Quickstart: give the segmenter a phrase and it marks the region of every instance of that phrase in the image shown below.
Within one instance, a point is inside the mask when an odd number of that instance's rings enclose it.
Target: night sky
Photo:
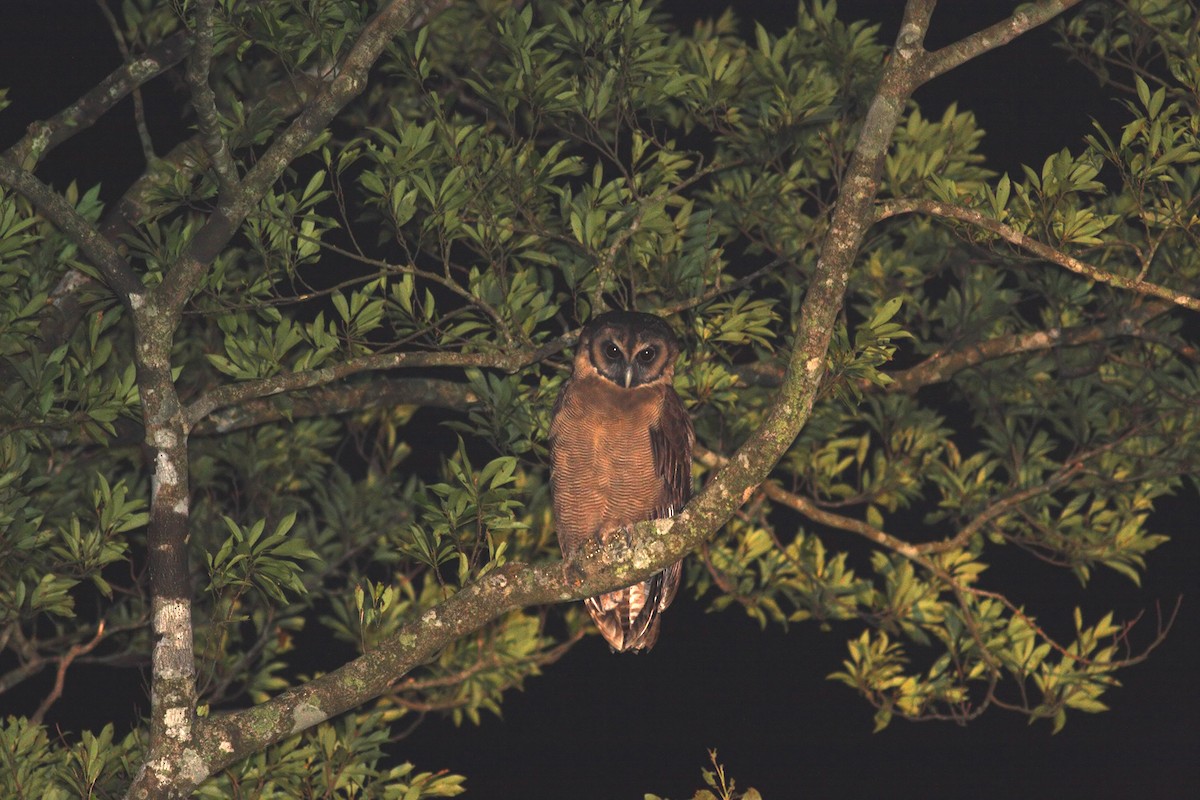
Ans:
[[[1084,595],[1069,576],[1024,557],[996,566],[1011,597],[1028,603],[1049,624],[1067,621],[1075,604],[1091,609],[1116,608],[1125,619],[1147,609],[1142,639],[1150,637],[1156,601],[1169,608],[1182,593],[1184,606],[1172,634],[1147,663],[1118,673],[1123,685],[1102,698],[1113,710],[1096,717],[1073,711],[1062,734],[996,710],[964,728],[948,723],[895,721],[881,734],[871,734],[873,709],[846,687],[824,679],[846,656],[844,640],[858,629],[837,625],[824,633],[815,623],[763,630],[736,611],[706,615],[702,603],[682,594],[666,616],[659,644],[649,656],[613,656],[598,637],[589,637],[543,675],[505,697],[503,720],[487,716],[479,729],[430,718],[394,751],[423,770],[447,769],[468,775],[468,798],[640,798],[645,791],[680,799],[693,795],[712,747],[740,787],[755,786],[769,798],[861,797],[885,792],[892,797],[1182,797],[1200,788],[1200,704],[1193,674],[1200,657],[1200,606],[1197,602],[1200,545],[1195,535],[1197,499],[1191,495],[1164,503],[1156,527],[1174,539],[1148,556],[1149,573],[1141,590],[1115,574],[1100,569]],[[1022,161],[1039,167],[1047,154],[1078,143],[1095,118],[1115,127],[1123,110],[1054,45],[1054,33],[1041,29],[942,78],[917,94],[927,117],[937,117],[951,101],[975,112],[987,135],[983,148],[993,169],[1018,170]],[[31,121],[47,117],[78,97],[121,61],[96,4],[82,0],[6,0],[0,11],[0,86],[8,85],[12,106],[0,114],[0,150],[15,141]],[[57,150],[37,173],[61,190],[73,176],[83,188],[102,180],[105,200],[114,200],[134,176],[140,157],[128,100],[100,124]],[[68,731],[83,724],[96,729],[109,720],[128,725],[149,706],[141,680],[122,675],[128,694],[113,689],[116,674],[79,671],[69,675],[67,693],[47,719]],[[938,46],[1004,17],[1014,3],[946,0],[935,14],[930,46]],[[884,23],[883,40],[893,41],[901,0],[841,2],[843,19],[870,18]],[[179,130],[178,103],[153,85],[147,91],[152,123],[166,139]],[[794,13],[795,2],[739,3],[740,12],[778,30]],[[718,13],[728,3],[680,2],[668,4],[701,14]],[[826,536],[829,548],[866,552],[846,534]],[[30,711],[19,700],[0,695],[0,714]]]

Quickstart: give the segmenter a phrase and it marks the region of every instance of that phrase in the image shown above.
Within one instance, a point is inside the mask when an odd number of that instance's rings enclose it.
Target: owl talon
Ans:
[[[633,548],[633,528],[632,524],[627,526],[623,526],[617,530],[623,538],[627,548]]]
[[[568,585],[575,587],[581,586],[587,575],[580,565],[571,560],[567,560],[563,562],[563,576]]]

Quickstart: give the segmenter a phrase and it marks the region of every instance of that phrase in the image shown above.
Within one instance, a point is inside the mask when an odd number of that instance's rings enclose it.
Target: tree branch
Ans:
[[[213,50],[213,35],[212,16],[215,0],[202,0],[195,4],[193,31],[195,42],[187,65],[186,78],[191,91],[192,105],[196,115],[201,140],[217,178],[222,196],[227,195],[237,183],[237,170],[220,127],[220,117],[215,104],[215,95],[209,83]]]
[[[187,547],[189,508],[189,461],[184,416],[172,375],[171,353],[178,312],[161,308],[153,293],[148,300],[133,307],[136,366],[146,444],[153,454],[149,519],[147,529],[147,557],[151,602],[151,626],[156,641],[152,652],[150,734],[143,770],[130,788],[130,797],[151,797],[173,792],[173,782],[167,777],[176,770],[188,770],[190,765],[174,763],[178,748],[193,739],[193,719],[196,697],[191,585]]]
[[[189,495],[188,423],[172,377],[171,350],[183,308],[213,259],[229,243],[242,221],[297,155],[320,133],[342,107],[365,88],[367,72],[393,36],[412,19],[417,0],[394,0],[367,23],[330,83],[311,100],[285,132],[279,135],[239,185],[223,193],[214,212],[191,240],[159,286],[147,295],[130,293],[129,304],[134,316],[135,356],[147,443],[154,455],[148,541],[152,629],[157,638],[152,657],[150,732],[146,759],[128,791],[129,798],[182,796],[211,773],[196,757],[196,683],[191,600],[187,547]],[[113,247],[92,228],[76,232],[99,239],[109,251]],[[110,267],[116,278],[124,275]]]
[[[358,373],[402,368],[463,367],[492,368],[513,371],[538,361],[550,354],[566,347],[571,334],[566,334],[535,350],[526,349],[493,353],[426,352],[378,353],[351,359],[326,367],[277,375],[265,378],[223,385],[202,395],[188,406],[186,416],[189,428],[218,409],[280,394],[322,386]]]
[[[240,224],[292,162],[325,128],[342,108],[365,89],[369,70],[396,34],[405,29],[417,18],[444,4],[444,0],[390,0],[363,28],[354,44],[332,73],[332,79],[305,106],[287,129],[280,133],[238,185],[218,206],[208,220],[197,232],[155,291],[165,307],[181,309],[211,263],[235,234]]]
[[[128,61],[73,103],[48,120],[30,124],[28,134],[9,148],[3,155],[13,163],[29,171],[54,148],[92,125],[133,91],[179,63],[185,58],[191,46],[189,38],[185,33],[177,33],[159,42],[142,55]]]
[[[1070,256],[976,210],[934,200],[886,200],[877,206],[875,218],[881,220],[902,214],[919,213],[961,221],[982,229],[1040,258],[1094,281],[1139,294],[1154,297],[1193,311],[1200,311],[1200,299],[1172,289],[1137,278],[1128,278],[1105,271]]]
[[[146,163],[151,163],[155,158],[153,143],[146,120],[142,91],[140,87],[135,87],[131,93],[134,109],[134,116],[135,126],[142,146],[143,154]],[[96,4],[108,23],[115,42],[123,58],[128,62],[132,58],[120,25],[118,21],[108,5],[107,0],[96,0]]]
[[[86,643],[78,643],[70,647],[66,653],[57,659],[58,663],[54,685],[51,691],[44,699],[30,719],[33,724],[41,724],[45,714],[54,703],[61,697],[65,683],[65,673],[75,659],[90,652],[98,645],[104,636],[105,623],[102,619],[92,639]]]
[[[324,386],[288,399],[286,404],[265,398],[252,399],[232,407],[223,413],[211,415],[195,424],[191,432],[200,435],[222,434],[282,419],[292,419],[341,414],[363,409],[399,405],[412,405],[462,410],[478,402],[478,397],[463,383],[430,378],[382,378],[377,380],[337,386]],[[194,407],[189,407],[189,417]]]
[[[1044,24],[1077,4],[1082,0],[1039,0],[1033,3],[1023,4],[1009,17],[954,43],[924,56],[922,67],[917,74],[918,83],[924,83],[955,68],[984,53],[1010,43],[1023,34]]]
[[[1030,331],[967,344],[957,348],[932,355],[922,362],[908,369],[890,373],[891,383],[881,387],[867,381],[859,382],[863,391],[877,391],[911,393],[923,387],[948,381],[957,373],[985,362],[1021,353],[1045,350],[1057,347],[1071,347],[1095,343],[1118,337],[1127,336],[1154,339],[1143,327],[1148,321],[1163,314],[1170,306],[1153,302],[1140,305],[1129,314],[1120,318],[1093,325]]]
[[[0,156],[0,182],[12,188],[24,197],[44,216],[77,245],[84,254],[100,271],[110,288],[127,307],[143,299],[145,290],[137,276],[115,247],[63,197],[26,170],[19,167],[6,157]]]

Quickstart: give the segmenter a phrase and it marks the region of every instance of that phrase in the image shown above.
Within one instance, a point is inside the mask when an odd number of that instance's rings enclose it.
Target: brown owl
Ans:
[[[568,560],[591,538],[603,543],[635,522],[672,516],[683,508],[691,493],[691,456],[694,440],[693,425],[671,383],[679,342],[662,319],[645,313],[619,311],[602,314],[587,324],[581,332],[571,378],[564,384],[556,403],[550,433],[553,497],[559,545]],[[650,650],[658,637],[661,612],[671,604],[680,583],[681,563],[676,563],[642,583],[585,600],[585,605],[603,636],[615,651]]]

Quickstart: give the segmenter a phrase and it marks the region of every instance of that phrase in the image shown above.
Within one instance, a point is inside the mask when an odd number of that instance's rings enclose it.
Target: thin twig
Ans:
[[[40,725],[48,709],[61,697],[64,687],[66,671],[74,660],[79,656],[87,654],[98,645],[103,638],[105,627],[105,620],[101,620],[93,637],[89,642],[74,645],[63,655],[57,659],[58,665],[55,681],[52,691],[47,695],[34,713],[30,718],[31,724]]]

